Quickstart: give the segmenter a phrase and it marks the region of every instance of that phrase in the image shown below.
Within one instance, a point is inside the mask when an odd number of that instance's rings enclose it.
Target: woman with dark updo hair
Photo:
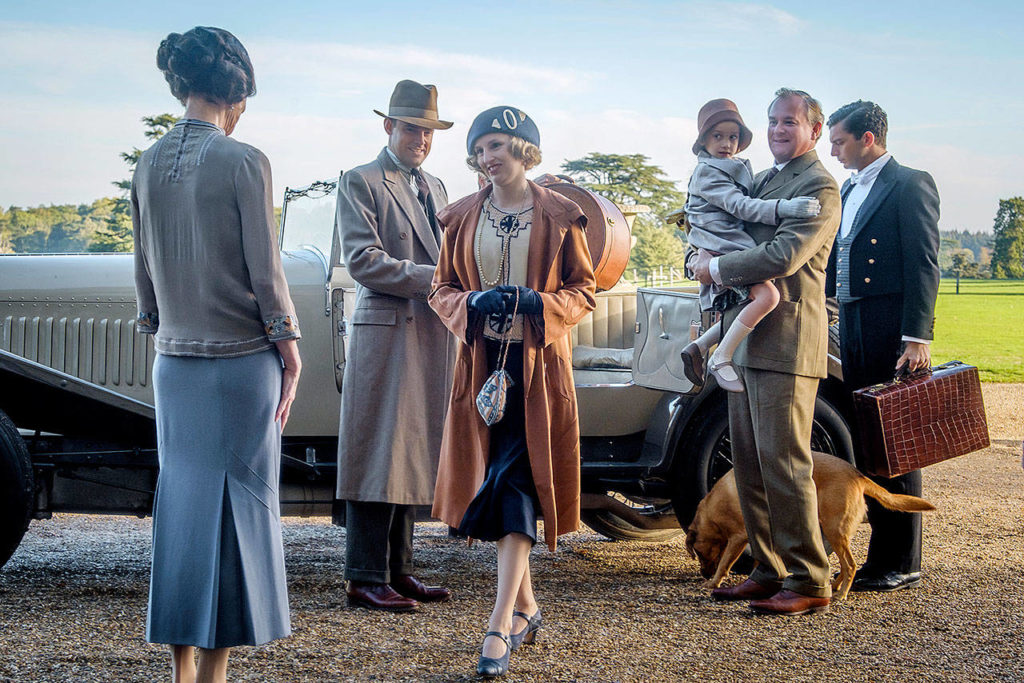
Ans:
[[[261,644],[289,635],[290,629],[278,496],[281,433],[295,395],[301,365],[296,342],[300,335],[277,246],[269,162],[259,150],[229,137],[255,88],[253,68],[244,46],[230,33],[219,28],[197,27],[183,34],[170,33],[158,48],[157,63],[176,98],[186,107],[182,120],[139,158],[131,187],[139,332],[155,335],[156,358],[153,369],[160,471],[155,498],[147,641],[171,645],[174,681],[224,681],[230,647]]]

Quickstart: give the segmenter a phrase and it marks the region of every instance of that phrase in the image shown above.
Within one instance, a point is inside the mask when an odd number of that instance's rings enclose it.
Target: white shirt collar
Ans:
[[[391,159],[395,164],[404,174],[408,176],[412,174],[412,169],[401,162],[395,153],[388,147],[384,147],[387,153]]]
[[[886,164],[892,157],[891,153],[887,152],[858,172],[851,173],[850,182],[852,185],[863,184],[872,184],[875,179]]]

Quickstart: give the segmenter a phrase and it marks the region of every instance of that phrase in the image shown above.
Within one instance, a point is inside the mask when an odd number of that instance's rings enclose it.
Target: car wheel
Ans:
[[[665,542],[680,536],[683,532],[680,528],[658,529],[647,529],[635,525],[611,511],[600,509],[582,509],[581,514],[582,521],[593,530],[613,540],[622,540],[652,542]],[[635,509],[639,514],[647,516],[658,516],[671,515],[671,503],[667,501],[656,501],[630,498],[616,492],[607,492],[609,496]]]
[[[699,502],[722,476],[733,467],[732,449],[729,434],[727,399],[723,396],[690,421],[692,426],[680,441],[675,467],[673,504],[681,525],[685,529],[692,520]],[[854,459],[851,433],[848,424],[834,405],[819,394],[816,399],[811,441],[812,450],[834,455],[852,463]]]
[[[4,565],[18,546],[27,528],[31,518],[34,486],[31,460],[25,443],[14,424],[4,412],[0,411],[0,568]]]

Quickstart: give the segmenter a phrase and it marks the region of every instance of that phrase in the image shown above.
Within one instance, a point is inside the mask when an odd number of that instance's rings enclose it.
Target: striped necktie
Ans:
[[[439,245],[440,243],[440,237],[433,209],[433,205],[430,199],[430,190],[427,182],[421,171],[417,167],[411,171],[418,190],[417,197],[420,202]]]
[[[759,196],[772,179],[778,174],[780,169],[776,166],[773,166],[767,173],[758,186],[753,196]]]

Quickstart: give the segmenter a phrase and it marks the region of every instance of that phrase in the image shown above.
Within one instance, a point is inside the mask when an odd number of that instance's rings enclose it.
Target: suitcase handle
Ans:
[[[665,339],[670,339],[670,335],[665,331],[663,309],[663,307],[659,307],[658,312],[659,324],[662,331],[658,338]]]
[[[895,382],[912,380],[927,376],[932,374],[933,368],[923,368],[913,372],[908,371],[906,363],[904,365],[897,369],[892,380]]]
[[[964,365],[964,362],[959,360],[953,360],[934,367],[920,369],[911,373],[906,369],[906,365],[902,366],[896,371],[893,381],[897,382],[925,377],[937,370],[944,370]]]

